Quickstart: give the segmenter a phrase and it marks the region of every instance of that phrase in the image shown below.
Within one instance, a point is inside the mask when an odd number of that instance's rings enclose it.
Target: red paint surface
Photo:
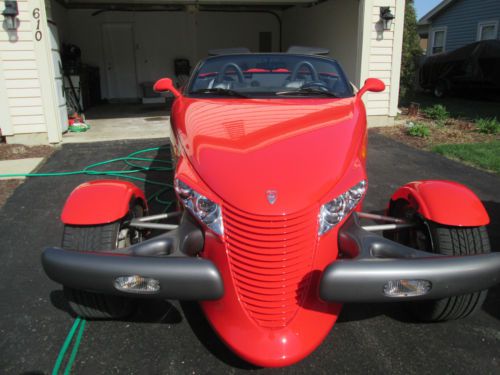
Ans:
[[[364,86],[359,90],[358,95],[360,97],[365,93],[369,91],[372,92],[381,92],[385,90],[385,86],[384,82],[379,79],[375,78],[368,78],[365,82]]]
[[[62,212],[61,219],[64,224],[79,225],[90,225],[111,223],[124,217],[129,210],[129,204],[132,198],[141,199],[146,207],[146,202],[143,191],[132,183],[126,181],[110,180],[96,180],[79,185],[70,195],[66,202]]]
[[[266,99],[188,98],[179,94],[172,108],[173,150],[178,158],[175,176],[221,206],[225,235],[219,236],[205,229],[205,245],[201,256],[214,262],[223,277],[225,295],[217,301],[203,301],[201,305],[209,321],[224,342],[236,353],[246,360],[259,366],[278,367],[290,365],[304,358],[317,348],[333,327],[342,305],[325,303],[318,297],[318,286],[322,271],[338,257],[338,231],[342,223],[323,236],[318,236],[318,214],[321,206],[366,178],[365,166],[367,137],[365,108],[360,98],[365,91],[383,91],[384,85],[380,80],[367,80],[366,84],[355,97],[342,99],[322,98]],[[419,181],[408,184],[396,192],[392,199],[406,199],[414,203],[425,217],[442,224],[472,226],[488,224],[489,219],[479,199],[465,186],[445,181]],[[69,197],[63,212],[63,222],[71,224],[96,224],[114,221],[126,215],[131,197],[144,198],[143,193],[131,183],[102,180],[81,185]],[[277,191],[276,204],[270,204],[265,196],[268,189]],[[164,81],[159,89],[168,88],[171,82]]]
[[[157,92],[163,92],[170,91],[175,97],[179,97],[181,95],[180,93],[175,87],[172,80],[169,78],[163,78],[159,80],[154,84],[153,90]]]
[[[205,244],[202,256],[214,262],[223,277],[225,294],[219,301],[202,302],[202,307],[209,321],[224,342],[237,354],[253,364],[268,367],[286,366],[301,360],[313,351],[330,331],[338,316],[342,305],[325,303],[318,298],[318,285],[321,273],[338,255],[337,238],[340,225],[322,237],[318,237],[318,213],[321,205],[339,195],[366,177],[365,167],[366,145],[366,117],[363,104],[358,97],[343,99],[260,99],[240,100],[220,98],[198,99],[179,97],[172,107],[173,138],[179,155],[176,176],[222,207],[225,235],[221,237],[206,229]],[[274,206],[268,203],[265,192],[271,189],[277,191],[278,197]]]
[[[470,189],[465,186],[452,181],[432,180],[423,180],[409,183],[396,191],[390,200],[405,199],[416,208],[421,215],[427,219],[441,224],[453,226],[483,226],[489,224],[489,217],[482,203],[479,199]]]
[[[214,99],[197,99],[180,97],[173,105],[172,114],[176,137],[183,152],[196,172],[212,192],[228,203],[244,211],[265,215],[293,213],[319,203],[336,185],[358,154],[366,132],[365,111],[357,98],[335,99],[262,99],[240,100],[218,98]],[[269,205],[265,192],[271,189],[278,191],[278,197],[275,205]],[[351,186],[360,181],[353,181]]]

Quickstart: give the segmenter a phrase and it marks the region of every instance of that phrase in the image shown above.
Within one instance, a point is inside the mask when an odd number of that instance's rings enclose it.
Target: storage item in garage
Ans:
[[[142,91],[142,103],[145,104],[161,103],[165,103],[165,98],[161,94],[154,91],[153,88],[154,83],[152,82],[144,82],[140,84]]]
[[[102,101],[101,96],[100,75],[99,68],[94,66],[88,65],[82,65],[80,78],[81,86],[81,91],[82,103],[85,110],[93,106],[98,105]]]
[[[178,88],[179,87],[183,87],[187,82],[188,81],[191,70],[191,68],[189,60],[184,58],[179,58],[174,60],[174,71],[177,78],[176,83]]]
[[[66,75],[64,78],[64,88],[66,97],[68,100],[68,107],[70,107],[72,112],[77,111],[81,108],[83,108],[83,104],[81,92],[81,81],[79,75]]]
[[[75,45],[71,44],[63,44],[61,57],[65,73],[71,75],[76,75],[80,73],[81,63],[81,51],[79,47]]]

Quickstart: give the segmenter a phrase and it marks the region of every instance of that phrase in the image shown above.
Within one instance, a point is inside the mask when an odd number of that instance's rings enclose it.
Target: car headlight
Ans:
[[[197,192],[185,183],[178,179],[175,179],[174,184],[175,189],[178,194],[181,201],[186,208],[197,218],[217,234],[222,235],[224,231],[221,210],[219,205]]]
[[[366,193],[366,188],[367,184],[365,180],[363,180],[347,191],[339,196],[323,205],[320,210],[319,219],[319,227],[318,234],[323,235],[334,227],[346,217],[357,205]]]

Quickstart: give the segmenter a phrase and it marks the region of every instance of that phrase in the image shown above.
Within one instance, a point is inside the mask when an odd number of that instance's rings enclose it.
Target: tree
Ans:
[[[406,98],[414,92],[415,88],[415,81],[418,68],[418,59],[422,54],[422,50],[420,46],[420,39],[417,30],[417,20],[414,5],[414,0],[406,0],[403,41],[401,74],[400,83],[400,98]]]

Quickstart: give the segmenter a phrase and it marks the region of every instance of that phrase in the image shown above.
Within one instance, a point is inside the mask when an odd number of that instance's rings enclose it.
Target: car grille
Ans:
[[[225,238],[231,271],[239,299],[249,315],[261,326],[271,328],[285,327],[294,316],[308,289],[316,245],[317,233],[317,209],[294,214],[277,216],[262,216],[247,213],[226,205],[223,209]]]

